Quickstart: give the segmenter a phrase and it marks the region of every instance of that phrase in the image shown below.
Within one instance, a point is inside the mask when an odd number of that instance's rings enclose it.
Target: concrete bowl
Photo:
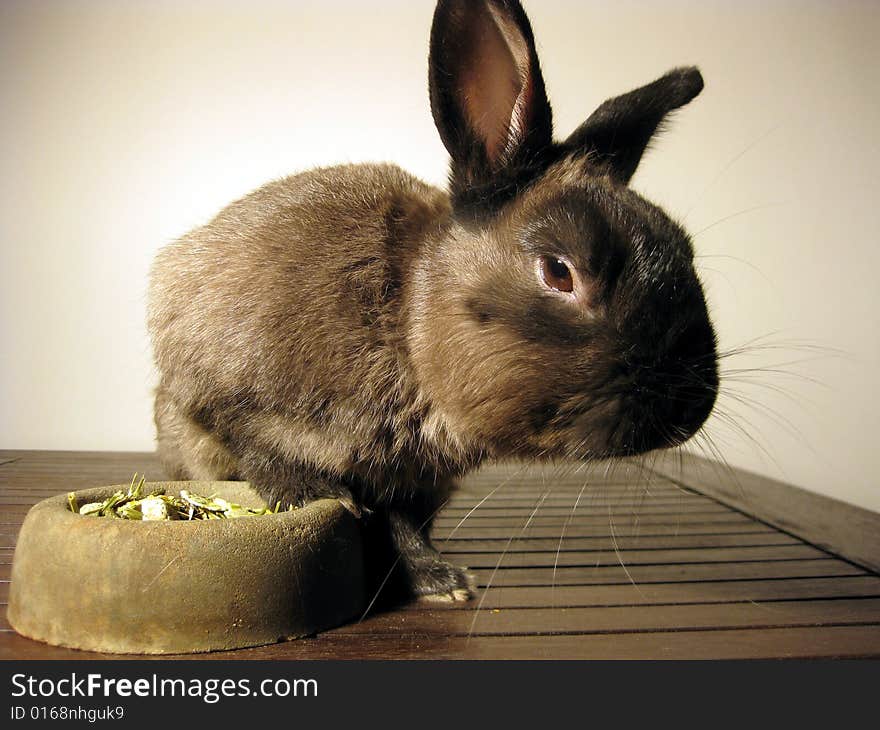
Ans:
[[[361,535],[356,519],[336,500],[320,500],[298,510],[271,515],[201,521],[139,521],[79,515],[70,511],[64,494],[40,502],[27,513],[15,549],[8,612],[9,622],[18,633],[46,643],[99,652],[153,654],[190,653],[256,646],[309,635],[338,625],[360,614],[365,604]],[[263,507],[262,499],[244,482],[156,482],[145,487],[164,486],[170,495],[184,488],[200,494],[216,495],[249,507]],[[101,501],[126,484],[76,492],[79,504]]]

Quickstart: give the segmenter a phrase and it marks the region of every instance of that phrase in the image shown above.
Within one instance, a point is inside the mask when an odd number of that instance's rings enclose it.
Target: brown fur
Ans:
[[[160,453],[173,472],[224,477],[235,473],[234,458],[222,458],[199,441],[208,428],[233,452],[241,441],[339,475],[384,464],[391,473],[416,458],[435,464],[473,460],[473,451],[460,444],[448,421],[433,419],[430,435],[418,428],[430,406],[414,377],[407,353],[408,277],[428,236],[439,236],[450,225],[447,196],[391,166],[347,166],[313,171],[272,183],[229,207],[210,223],[162,250],[153,267],[149,322],[162,381],[157,407]],[[177,410],[173,419],[164,415],[171,405]],[[391,474],[379,483],[394,482]]]
[[[550,143],[550,114],[527,20],[518,2],[440,0],[432,36],[431,97],[438,126],[453,158],[450,194],[430,186],[392,165],[350,165],[313,170],[270,183],[222,210],[213,221],[160,250],[151,273],[148,317],[160,378],[155,411],[159,453],[170,474],[182,479],[249,479],[271,502],[298,503],[329,496],[375,513],[367,522],[388,538],[391,557],[379,569],[398,566],[410,593],[469,596],[468,578],[440,558],[427,541],[432,518],[459,476],[487,458],[590,458],[633,453],[687,439],[709,412],[717,389],[713,335],[686,234],[661,211],[625,187],[627,177],[664,112],[688,102],[703,85],[695,69],[677,70],[650,85],[647,92],[607,102],[574,136],[576,142]],[[542,283],[539,263],[548,256],[566,261],[579,285],[577,298],[566,298]],[[621,155],[605,147],[608,119],[617,125]],[[453,41],[465,44],[462,57],[447,57]],[[477,104],[474,95],[484,85],[491,103]],[[463,21],[480,27],[463,35],[455,29]]]

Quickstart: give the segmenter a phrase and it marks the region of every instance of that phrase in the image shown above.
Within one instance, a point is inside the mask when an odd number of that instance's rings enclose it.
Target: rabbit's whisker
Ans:
[[[472,621],[469,629],[467,642],[469,642],[473,634],[481,608],[499,570],[513,542],[525,533],[540,508],[552,490],[552,486],[548,489],[545,484],[544,490],[518,534],[512,534],[499,557],[476,607]]]

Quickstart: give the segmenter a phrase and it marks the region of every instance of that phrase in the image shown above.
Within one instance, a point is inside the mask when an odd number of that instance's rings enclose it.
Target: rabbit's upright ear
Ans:
[[[532,167],[552,143],[552,117],[535,49],[533,34],[525,11],[517,0],[439,0],[432,25],[429,65],[429,83],[432,112],[441,137],[452,158],[451,187],[454,195],[473,189],[508,182],[525,168]]]
[[[596,161],[606,166],[612,176],[626,185],[633,175],[648,144],[668,113],[688,103],[699,94],[703,87],[703,80],[699,70],[693,67],[675,69],[650,84],[604,102],[563,144],[569,150],[590,153]]]

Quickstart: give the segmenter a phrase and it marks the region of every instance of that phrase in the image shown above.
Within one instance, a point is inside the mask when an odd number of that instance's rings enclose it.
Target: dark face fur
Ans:
[[[626,187],[649,140],[668,112],[690,101],[703,87],[696,69],[679,69],[643,88],[606,102],[563,143],[552,143],[551,116],[528,22],[518,2],[440,2],[432,35],[431,92],[435,121],[452,156],[451,187],[457,220],[448,245],[438,252],[422,282],[433,315],[422,336],[415,336],[415,356],[452,431],[463,440],[481,444],[496,456],[565,456],[583,458],[633,454],[680,443],[695,433],[713,408],[718,386],[714,335],[687,234],[662,211]]]

